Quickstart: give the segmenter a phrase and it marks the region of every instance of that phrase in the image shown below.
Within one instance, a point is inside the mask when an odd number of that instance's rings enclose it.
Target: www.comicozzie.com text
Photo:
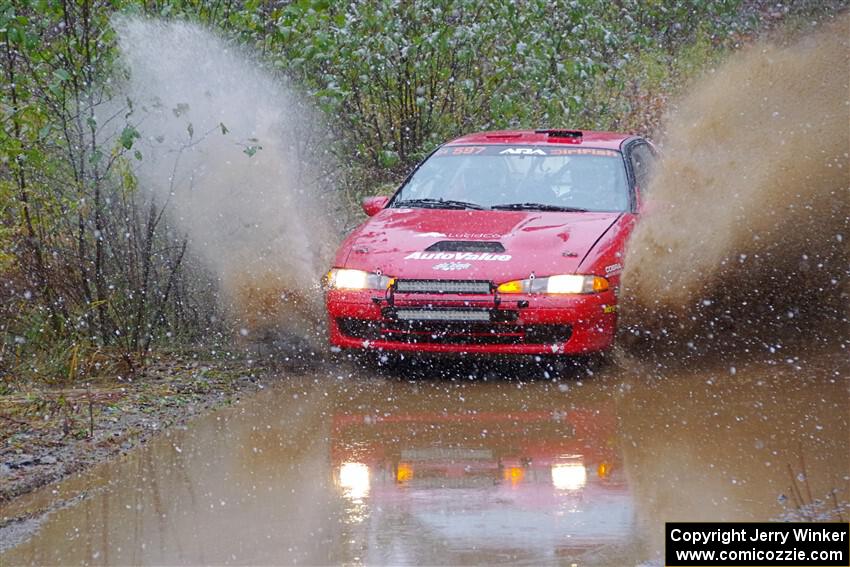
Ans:
[[[732,542],[774,542],[786,544],[792,533],[796,542],[844,542],[847,535],[846,531],[827,529],[797,528],[791,532],[784,530],[766,530],[756,527],[749,529],[744,527],[736,529],[716,529],[708,531],[693,531],[676,528],[670,532],[671,541],[683,541],[697,544],[702,543],[721,543],[726,545]]]

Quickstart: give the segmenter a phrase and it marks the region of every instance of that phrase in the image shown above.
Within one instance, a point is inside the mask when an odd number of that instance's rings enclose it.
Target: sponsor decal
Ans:
[[[618,157],[619,153],[613,150],[590,148],[555,148],[549,150],[549,155],[559,156],[580,155],[602,156],[609,157]]]
[[[541,149],[533,148],[518,148],[507,148],[499,153],[499,155],[547,155],[545,151]]]
[[[452,146],[448,147],[444,147],[439,149],[434,153],[434,157],[452,156],[477,155],[483,153],[488,149],[484,146]]]
[[[607,314],[616,312],[617,310],[617,305],[604,305],[603,308],[603,313]]]
[[[622,265],[620,263],[616,263],[605,267],[605,271],[606,275],[608,275],[614,272],[618,271],[622,269]]]
[[[436,270],[449,271],[453,271],[464,270],[470,268],[471,264],[467,263],[453,262],[448,262],[435,265],[432,269]]]
[[[507,254],[476,253],[462,252],[413,252],[405,257],[405,260],[436,260],[459,261],[499,261],[506,262],[511,260],[512,256]]]
[[[444,236],[449,238],[456,239],[469,239],[473,240],[476,239],[495,240],[501,238],[502,235],[498,234],[488,233],[449,233]]]
[[[484,146],[446,146],[439,149],[434,153],[432,157],[459,157],[485,155],[547,156],[598,156],[619,158],[621,155],[618,151],[610,149],[582,147],[553,147],[524,145],[526,146],[508,146],[499,144]]]
[[[455,147],[451,148],[452,155],[476,155],[484,152],[486,148],[482,146],[463,146],[459,147]]]
[[[475,240],[479,239],[488,240],[495,240],[501,238],[502,234],[482,233],[452,233],[430,232],[423,232],[421,233],[415,233],[413,236],[417,238],[444,238],[470,240]]]

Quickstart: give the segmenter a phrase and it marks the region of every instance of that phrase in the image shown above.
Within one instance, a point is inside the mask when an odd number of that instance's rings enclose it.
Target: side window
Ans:
[[[629,157],[637,184],[641,189],[646,190],[653,171],[655,166],[656,159],[648,144],[644,143],[638,143],[630,150]]]

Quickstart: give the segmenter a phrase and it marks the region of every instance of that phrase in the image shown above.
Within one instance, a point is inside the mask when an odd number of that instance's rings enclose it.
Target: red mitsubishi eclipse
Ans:
[[[421,163],[392,197],[365,198],[363,208],[371,218],[354,230],[341,246],[325,282],[331,345],[343,349],[461,353],[545,354],[582,354],[603,351],[613,344],[617,317],[617,297],[624,245],[636,221],[641,202],[641,192],[654,161],[654,148],[643,138],[615,133],[551,129],[547,130],[487,132],[463,136],[440,147]]]

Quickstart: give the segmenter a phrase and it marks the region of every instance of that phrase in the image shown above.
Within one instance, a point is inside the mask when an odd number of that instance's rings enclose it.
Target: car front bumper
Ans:
[[[326,297],[331,345],[337,348],[410,352],[503,354],[579,354],[603,351],[613,343],[616,326],[616,294],[610,290],[602,293],[582,295],[432,295],[414,294],[391,297],[377,291],[328,290]]]

